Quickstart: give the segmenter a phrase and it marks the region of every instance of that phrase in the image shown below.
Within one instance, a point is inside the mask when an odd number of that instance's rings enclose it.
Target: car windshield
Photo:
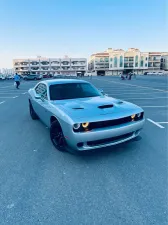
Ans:
[[[58,100],[71,99],[82,98],[93,97],[100,96],[101,95],[97,89],[90,84],[86,83],[68,83],[64,84],[59,84],[51,85],[50,88],[50,100]]]

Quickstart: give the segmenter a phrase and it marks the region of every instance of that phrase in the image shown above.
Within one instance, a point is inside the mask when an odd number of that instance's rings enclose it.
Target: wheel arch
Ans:
[[[59,120],[55,117],[57,116],[52,115],[50,118],[50,127],[52,123],[55,122],[57,122],[61,127]]]

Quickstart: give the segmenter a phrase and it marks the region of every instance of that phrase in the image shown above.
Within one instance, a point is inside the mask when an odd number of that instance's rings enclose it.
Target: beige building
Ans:
[[[13,65],[15,72],[19,72],[18,73],[23,75],[28,74],[53,74],[51,75],[58,74],[79,74],[84,75],[87,70],[87,59],[85,58],[67,58],[69,57],[63,58],[47,58],[37,57],[39,58],[19,59],[14,59],[13,61]]]
[[[89,61],[88,66],[89,70],[95,75],[117,75],[121,73],[125,73],[134,72],[137,74],[142,74],[145,72],[155,71],[156,72],[161,70],[161,57],[166,54],[168,53],[158,52],[140,52],[140,50],[135,48],[131,48],[126,51],[125,51],[121,49],[117,49],[113,50],[114,49],[110,48],[106,51],[101,53],[92,54]]]

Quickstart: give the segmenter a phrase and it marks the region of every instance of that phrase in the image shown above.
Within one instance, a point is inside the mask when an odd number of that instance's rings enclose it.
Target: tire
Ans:
[[[37,115],[34,110],[32,105],[30,101],[29,103],[29,107],[30,115],[33,120],[35,120],[39,119]]]
[[[66,148],[67,146],[66,141],[64,135],[62,131],[62,129],[59,123],[57,122],[59,121],[55,121],[53,122],[52,123],[50,129],[50,138],[55,148],[60,151],[64,151],[68,150]]]

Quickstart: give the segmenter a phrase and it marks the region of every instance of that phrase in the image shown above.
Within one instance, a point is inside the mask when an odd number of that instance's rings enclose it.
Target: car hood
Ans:
[[[51,103],[58,107],[67,114],[73,119],[81,118],[85,118],[89,119],[101,116],[111,114],[113,114],[113,117],[116,118],[125,116],[130,115],[134,113],[138,113],[142,111],[142,109],[134,104],[117,99],[109,97],[104,96],[100,96],[100,97],[87,98],[73,99],[54,101]]]

